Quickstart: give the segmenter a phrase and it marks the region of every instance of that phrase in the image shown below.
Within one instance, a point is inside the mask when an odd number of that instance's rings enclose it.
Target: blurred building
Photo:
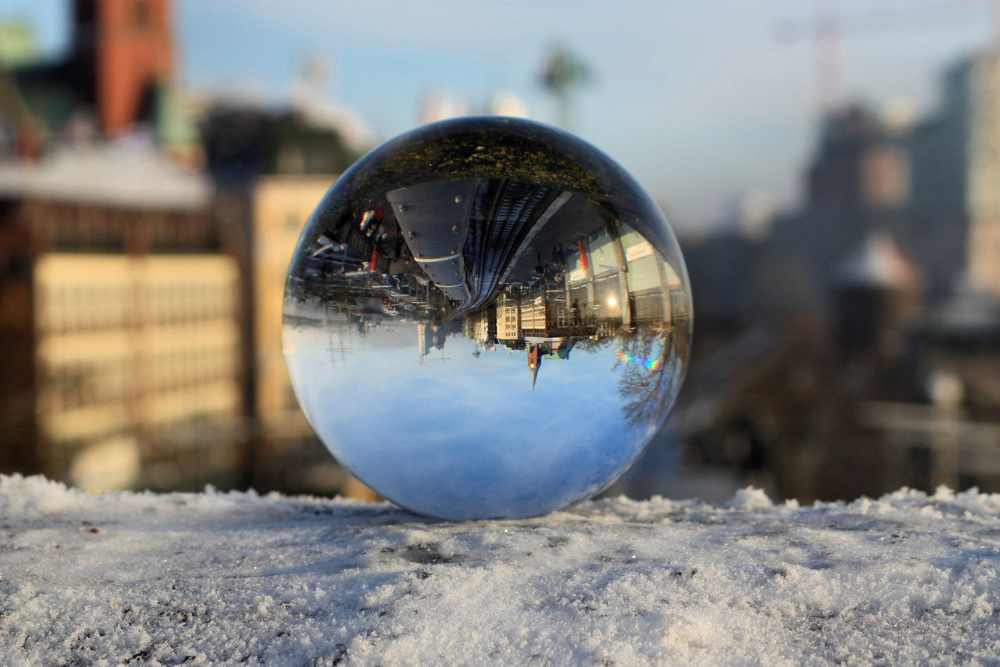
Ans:
[[[312,431],[294,396],[284,359],[281,333],[283,306],[288,269],[301,232],[317,205],[340,173],[358,157],[367,133],[354,120],[320,98],[314,82],[304,81],[299,84],[291,107],[262,104],[227,95],[205,101],[200,125],[205,147],[207,169],[216,186],[216,208],[224,228],[233,231],[243,278],[242,290],[248,355],[243,360],[252,415],[257,428],[252,447],[249,481],[257,489],[278,489],[292,493],[343,494],[371,499],[372,493],[340,467]],[[392,253],[387,244],[380,245],[381,212],[372,212],[367,229],[348,229],[343,245],[331,243],[315,258],[320,264],[333,256],[360,269],[386,270]]]
[[[334,493],[371,498],[370,492],[336,463],[316,437],[300,408],[292,388],[283,352],[282,323],[285,286],[292,257],[304,225],[334,180],[334,176],[277,174],[260,176],[255,182],[251,195],[251,215],[253,223],[253,277],[254,413],[259,427],[253,453],[252,483],[258,489],[280,489],[287,492]]]
[[[68,53],[54,62],[24,62],[8,65],[3,76],[2,112],[14,138],[12,146],[14,154],[29,157],[38,155],[48,146],[61,142],[86,141],[97,136],[116,137],[145,126],[168,154],[189,164],[200,161],[200,150],[194,126],[185,114],[174,81],[174,53],[170,0],[76,0],[72,7],[73,36]]]
[[[902,351],[906,341],[902,339],[908,327],[920,318],[924,288],[922,273],[913,260],[903,252],[897,243],[885,232],[872,232],[861,247],[839,265],[834,280],[834,313],[832,317],[834,339],[839,348],[852,355],[895,357]]]
[[[300,231],[326,189],[374,140],[357,114],[322,97],[324,69],[315,57],[309,61],[287,105],[258,104],[227,94],[197,100],[198,126],[177,88],[170,0],[77,0],[71,4],[71,44],[65,55],[49,63],[35,57],[30,32],[9,25],[0,84],[0,146],[0,262],[5,272],[0,288],[4,327],[2,414],[17,424],[0,436],[4,470],[45,473],[91,489],[126,487],[179,488],[205,483],[330,493],[351,481],[313,436],[293,397],[282,354],[280,326],[287,268]],[[362,234],[351,243],[371,255],[370,241]],[[189,169],[207,166],[207,176]]]
[[[255,407],[260,420],[263,437],[267,440],[292,440],[310,436],[312,432],[299,408],[292,390],[282,350],[281,327],[285,286],[289,265],[304,224],[331,184],[329,177],[293,177],[271,176],[259,180],[253,196],[253,214],[255,251],[254,272],[256,365],[257,369]]]
[[[257,427],[252,446],[249,483],[259,489],[277,489],[291,493],[342,494],[371,499],[371,492],[339,466],[314,434],[294,396],[284,359],[281,333],[283,306],[288,269],[299,237],[310,216],[339,173],[358,156],[346,143],[335,118],[324,124],[300,110],[261,106],[226,97],[208,103],[201,120],[208,171],[216,186],[216,211],[224,228],[232,231],[243,278],[241,293],[245,316],[244,329],[248,353],[243,359],[251,415]],[[343,261],[372,268],[386,269],[388,259],[375,252],[377,239],[373,224],[369,234],[353,228],[336,254]],[[316,260],[322,262],[335,244],[330,244]]]
[[[920,266],[926,278],[929,298],[933,303],[948,297],[966,276],[1000,294],[1000,142],[1000,54],[989,52],[963,60],[951,67],[943,78],[940,104],[932,114],[914,124],[900,124],[861,106],[838,112],[825,119],[821,143],[806,177],[807,203],[802,211],[781,217],[763,247],[755,276],[766,304],[789,310],[826,309],[832,268],[872,231],[890,232]]]
[[[238,266],[224,252],[211,212],[212,187],[206,179],[175,167],[154,150],[127,147],[75,149],[53,154],[36,165],[15,164],[0,167],[0,253],[4,270],[0,286],[2,321],[0,415],[0,463],[5,471],[40,472],[90,490],[113,488],[195,488],[209,482],[227,485],[240,484],[245,467],[240,400]]]
[[[324,195],[341,173],[374,144],[374,135],[358,114],[324,97],[323,91],[330,64],[320,57],[311,56],[294,84],[290,100],[283,105],[228,91],[209,92],[200,100],[199,131],[203,139],[206,169],[216,188],[215,209],[222,227],[232,234],[232,247],[240,265],[246,355],[243,359],[249,413],[256,428],[251,447],[248,483],[260,490],[275,489],[291,493],[342,494],[370,498],[372,493],[340,467],[312,431],[294,396],[284,359],[281,327],[288,269],[301,231]],[[392,254],[389,244],[380,244],[381,212],[373,211],[365,229],[352,228],[345,233],[344,243],[330,243],[313,259],[321,264],[334,258],[357,269],[386,270]],[[348,326],[345,319],[342,323],[346,337]]]
[[[218,99],[206,101],[200,122],[206,155],[207,169],[219,187],[226,191],[249,191],[257,177],[271,175],[306,175],[339,174],[351,165],[361,153],[346,145],[338,124],[317,124],[298,109],[264,105],[224,96]]]
[[[821,141],[805,177],[806,202],[802,210],[779,216],[769,236],[761,241],[741,239],[725,252],[739,261],[722,271],[730,274],[738,266],[740,277],[730,282],[702,281],[709,289],[706,304],[724,303],[732,283],[743,282],[743,301],[772,312],[824,313],[831,307],[830,292],[836,265],[873,232],[888,233],[914,259],[924,275],[929,303],[946,300],[966,278],[1000,295],[1000,114],[1000,56],[995,50],[958,61],[943,77],[940,102],[932,114],[915,122],[903,123],[860,105],[834,112],[823,120]],[[698,273],[698,247],[692,250],[692,274]],[[722,264],[706,256],[703,265]],[[721,249],[718,240],[709,245]]]
[[[714,470],[801,500],[877,495],[905,485],[930,490],[942,482],[957,487],[1000,488],[1000,395],[994,383],[1000,315],[1000,70],[1000,56],[992,52],[963,59],[945,72],[939,106],[925,118],[906,122],[859,105],[833,112],[823,120],[820,142],[804,176],[805,202],[801,210],[777,215],[769,233],[753,236],[737,230],[704,239],[681,239],[692,280],[698,332],[690,377],[672,418],[673,433],[685,442],[683,459],[699,470]]]
[[[298,238],[311,214],[339,174],[359,156],[367,131],[338,108],[325,103],[307,80],[296,87],[297,93],[290,106],[267,104],[226,94],[204,100],[199,125],[204,144],[206,168],[216,187],[215,207],[221,226],[232,235],[231,245],[240,265],[243,326],[246,353],[242,361],[250,414],[257,427],[252,446],[249,483],[259,489],[275,489],[296,493],[333,494],[338,492],[369,498],[370,493],[336,463],[311,430],[293,394],[284,360],[281,338],[282,308],[288,269]],[[368,233],[352,228],[338,256],[384,269],[388,260],[375,252],[374,224]]]
[[[202,162],[198,135],[176,90],[170,0],[78,0],[69,4],[72,35],[66,54],[52,61],[39,60],[28,41],[13,54],[5,52],[0,80],[0,125],[10,140],[0,143],[0,266],[4,267],[0,298],[3,303],[2,394],[4,428],[0,441],[0,463],[5,471],[41,472],[91,490],[111,488],[196,488],[208,482],[223,486],[244,486],[248,472],[248,379],[243,358],[247,337],[236,232],[219,227],[211,181],[192,169]]]
[[[994,52],[972,60],[960,75],[968,94],[967,168],[966,207],[969,224],[969,276],[972,281],[986,287],[1000,297],[1000,52]]]
[[[880,115],[864,107],[851,107],[831,114],[825,119],[818,148],[805,176],[806,203],[801,211],[777,217],[770,235],[760,240],[734,234],[725,252],[739,256],[726,272],[737,270],[748,273],[738,279],[741,301],[772,312],[794,312],[821,315],[831,307],[829,296],[836,266],[873,231],[880,230],[890,233],[906,245],[912,210],[910,131],[884,122]],[[963,259],[954,256],[941,271],[956,271]],[[713,299],[725,304],[728,296],[718,291]],[[727,286],[717,280],[711,281],[723,290]],[[724,250],[719,242],[709,245]]]

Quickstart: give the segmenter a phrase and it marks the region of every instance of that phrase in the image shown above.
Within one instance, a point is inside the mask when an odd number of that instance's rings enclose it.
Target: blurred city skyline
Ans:
[[[728,498],[739,484],[753,483],[779,498],[851,498],[901,487],[1000,488],[1000,53],[1000,3],[968,0],[633,4],[618,13],[592,3],[443,4],[260,2],[141,0],[82,0],[38,3],[9,0],[0,17],[0,470],[42,473],[87,488],[242,488],[371,496],[319,443],[298,405],[284,362],[281,325],[288,265],[305,222],[333,181],[376,142],[425,122],[467,114],[524,115],[572,129],[619,161],[663,204],[676,228],[693,289],[694,337],[690,377],[662,436],[610,493]],[[407,240],[383,201],[331,228],[309,258],[332,263],[367,291],[350,316],[381,345],[381,321],[436,295],[456,304],[485,297],[493,282],[460,280],[459,244],[409,297],[388,283],[401,261],[415,271],[421,260],[400,255]],[[481,344],[464,362],[506,340],[522,355],[514,384],[539,399],[559,386],[572,347],[548,325],[568,322],[556,288],[514,307],[508,299],[462,330]],[[631,288],[600,297],[629,333],[656,300],[638,287],[642,274],[624,241],[614,259],[594,260]],[[458,322],[444,315],[408,336],[411,371],[443,377],[461,363],[441,347]],[[583,277],[553,236],[552,263],[540,252],[523,268],[533,276],[563,265],[565,286]],[[457,210],[461,219],[439,227],[452,240],[494,238],[471,234],[473,214]],[[564,199],[520,209],[525,225]],[[330,338],[320,355],[343,356],[347,346]],[[72,46],[61,47],[69,7],[73,6]],[[534,198],[533,178],[505,193]],[[545,340],[527,336],[543,320]]]
[[[305,63],[312,57],[332,64],[323,89],[325,96],[358,113],[381,141],[416,126],[421,105],[435,94],[471,111],[487,108],[496,93],[508,91],[525,102],[530,118],[555,123],[557,106],[540,81],[541,66],[553,45],[561,42],[590,65],[596,76],[576,94],[576,132],[618,160],[670,209],[672,222],[682,231],[724,225],[735,220],[737,203],[752,193],[765,193],[781,209],[797,206],[802,193],[802,174],[814,148],[819,125],[820,97],[816,42],[837,16],[840,54],[835,95],[844,103],[856,101],[920,117],[934,111],[941,73],[959,57],[987,48],[993,33],[989,2],[856,0],[632,3],[627,10],[594,2],[459,3],[443,0],[413,4],[392,1],[319,3],[306,0],[197,3],[183,0],[177,4],[178,72],[185,88],[195,92],[240,92],[278,103],[287,101]],[[71,35],[68,3],[55,0],[8,0],[0,11],[0,21],[24,20],[32,24],[42,53],[60,53]]]

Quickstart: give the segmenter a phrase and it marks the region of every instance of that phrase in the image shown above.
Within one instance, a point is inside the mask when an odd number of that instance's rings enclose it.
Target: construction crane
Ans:
[[[843,41],[847,36],[913,29],[936,28],[950,22],[966,22],[969,15],[956,13],[956,2],[923,5],[908,13],[893,12],[871,13],[863,16],[847,17],[841,15],[837,0],[826,0],[813,20],[801,23],[783,22],[776,25],[775,38],[779,43],[792,43],[804,38],[814,42],[816,65],[817,101],[820,111],[825,115],[839,108],[843,101]],[[987,2],[993,7],[993,43],[995,48],[1000,47],[1000,0],[958,0],[962,4],[969,5]]]

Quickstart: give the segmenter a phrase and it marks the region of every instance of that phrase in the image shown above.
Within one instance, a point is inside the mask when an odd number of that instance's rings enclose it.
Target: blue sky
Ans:
[[[434,349],[420,367],[415,324],[395,323],[373,331],[363,340],[355,334],[336,344],[346,347],[343,357],[329,354],[331,333],[325,330],[285,328],[286,353],[298,397],[312,424],[340,462],[383,495],[408,507],[441,516],[456,516],[458,506],[474,515],[491,514],[477,503],[503,503],[517,515],[545,512],[599,490],[636,457],[651,435],[650,428],[626,426],[617,387],[623,368],[617,365],[614,345],[596,352],[574,349],[568,360],[544,359],[533,390],[525,350],[510,354],[503,346],[474,358],[475,342],[461,335],[449,335],[443,352]]]
[[[558,39],[586,59],[597,73],[596,81],[579,95],[577,132],[623,164],[658,198],[671,206],[674,223],[683,228],[719,221],[741,193],[762,190],[791,206],[799,190],[801,170],[812,148],[816,126],[815,56],[810,38],[783,43],[775,38],[780,25],[790,21],[805,30],[834,5],[844,21],[859,25],[844,38],[842,75],[846,97],[881,104],[893,98],[908,97],[920,113],[934,103],[938,76],[950,61],[989,44],[991,20],[987,3],[964,0],[676,0],[614,3],[594,0],[512,0],[504,3],[475,0],[210,0],[180,0],[176,4],[183,81],[195,87],[241,86],[253,88],[276,100],[286,99],[291,81],[308,54],[322,53],[336,64],[327,94],[360,112],[384,139],[414,126],[420,101],[435,89],[482,106],[500,89],[511,90],[525,101],[534,119],[554,121],[554,107],[538,82],[538,71],[548,47]],[[44,46],[56,50],[67,35],[66,3],[55,0],[4,0],[0,18],[23,16],[35,21]]]

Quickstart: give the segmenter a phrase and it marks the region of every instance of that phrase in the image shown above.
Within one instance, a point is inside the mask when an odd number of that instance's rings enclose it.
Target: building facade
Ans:
[[[252,451],[253,463],[251,482],[256,487],[303,493],[338,494],[367,499],[375,498],[374,494],[335,461],[316,436],[300,408],[292,387],[284,357],[282,326],[285,289],[289,266],[303,228],[324,195],[337,178],[332,175],[270,175],[257,178],[250,195],[250,207],[253,224],[252,277],[254,403],[253,410],[258,428]],[[357,234],[350,239],[370,266],[384,264],[384,260],[372,259],[374,247],[364,235]],[[330,354],[336,353],[332,341]]]
[[[2,387],[0,397],[5,428],[0,428],[0,465],[5,471],[38,472],[92,491],[120,488],[197,488],[207,483],[239,485],[245,475],[245,444],[241,395],[238,264],[224,249],[211,212],[211,189],[205,179],[170,165],[155,151],[127,160],[128,176],[87,181],[87,175],[116,167],[119,156],[97,151],[50,160],[36,167],[10,166],[0,169],[0,247],[5,269],[0,285]]]
[[[972,281],[991,290],[995,295],[1000,296],[1000,53],[993,52],[974,59],[965,72],[968,101],[968,147],[967,168],[968,174],[966,204],[969,223],[969,274]]]
[[[310,215],[335,179],[331,176],[271,176],[259,179],[252,194],[252,211],[254,230],[254,259],[253,264],[256,385],[256,410],[263,440],[270,443],[293,441],[313,436],[294,395],[284,358],[282,343],[282,310],[288,269],[300,234]]]

